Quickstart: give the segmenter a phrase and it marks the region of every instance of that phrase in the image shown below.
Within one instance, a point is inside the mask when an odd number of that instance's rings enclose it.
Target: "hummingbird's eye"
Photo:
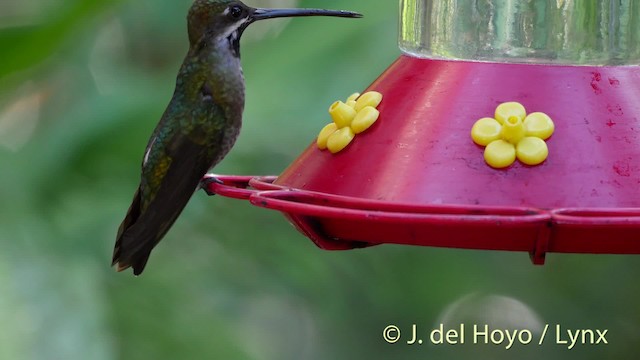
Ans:
[[[230,8],[229,11],[230,16],[235,19],[238,19],[242,17],[243,11],[242,7],[235,5]]]

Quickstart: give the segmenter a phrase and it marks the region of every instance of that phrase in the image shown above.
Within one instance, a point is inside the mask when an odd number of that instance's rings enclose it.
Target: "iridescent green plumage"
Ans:
[[[136,275],[143,271],[151,251],[166,233],[184,208],[207,171],[223,159],[235,142],[240,130],[244,103],[244,81],[240,64],[239,41],[243,31],[252,22],[263,19],[290,16],[313,16],[317,15],[349,17],[359,17],[358,13],[308,9],[254,9],[234,0],[196,0],[189,12],[188,24],[190,48],[178,74],[174,94],[159,123],[152,134],[146,149],[142,165],[141,182],[126,217],[119,228],[112,261],[119,271],[131,267]]]

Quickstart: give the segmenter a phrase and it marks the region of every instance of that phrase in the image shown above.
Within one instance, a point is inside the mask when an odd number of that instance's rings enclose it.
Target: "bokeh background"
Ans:
[[[139,178],[139,167],[146,142],[172,94],[177,70],[187,49],[185,16],[192,0],[0,0],[0,359],[429,359],[469,358],[572,359],[635,358],[640,349],[639,256],[550,255],[544,267],[534,267],[525,254],[393,246],[383,246],[344,252],[323,252],[292,228],[280,214],[236,201],[197,193],[164,241],[156,248],[142,277],[116,272],[109,266],[116,230],[127,209]],[[250,6],[346,8],[364,13],[365,19],[297,19],[257,23],[248,29],[241,44],[247,87],[247,101],[242,134],[231,154],[215,169],[222,174],[264,175],[280,173],[311,141],[328,119],[326,108],[333,101],[365,88],[397,57],[397,2],[388,0],[254,0]],[[571,351],[549,340],[542,346],[459,346],[407,345],[413,323],[425,334],[443,322],[451,327],[489,323],[493,328],[527,329],[536,334],[547,323],[573,329],[608,329],[606,346],[578,346]],[[391,324],[401,327],[403,338],[392,346],[382,339],[382,329]]]

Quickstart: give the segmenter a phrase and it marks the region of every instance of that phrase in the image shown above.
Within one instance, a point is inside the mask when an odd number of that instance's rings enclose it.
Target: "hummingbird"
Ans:
[[[135,276],[142,273],[152,250],[168,231],[195,192],[204,181],[218,181],[214,178],[203,178],[209,170],[221,161],[233,146],[240,132],[245,99],[245,85],[240,59],[240,39],[243,32],[250,24],[260,20],[285,17],[318,16],[328,16],[354,18],[363,17],[359,13],[337,10],[309,9],[276,9],[254,8],[236,0],[195,0],[187,15],[188,27],[189,49],[179,71],[173,96],[149,140],[142,160],[141,181],[125,218],[119,227],[114,249],[112,264],[119,271],[132,267]]]

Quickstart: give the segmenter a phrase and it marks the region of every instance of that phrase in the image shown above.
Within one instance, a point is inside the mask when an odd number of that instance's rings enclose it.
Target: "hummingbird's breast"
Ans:
[[[234,144],[239,134],[242,122],[242,114],[244,109],[245,95],[244,79],[240,59],[230,49],[228,44],[212,42],[200,49],[192,49],[186,59],[181,72],[185,75],[182,84],[187,95],[183,98],[185,113],[181,127],[188,135],[191,140],[207,149],[212,166],[218,163],[228,152]]]
[[[202,95],[211,97],[214,104],[221,107],[225,114],[225,119],[228,125],[232,125],[241,122],[245,99],[245,86],[243,73],[239,56],[233,50],[230,46],[228,39],[213,39],[207,48],[201,50],[200,64],[205,76],[202,84],[208,88],[202,89]]]

